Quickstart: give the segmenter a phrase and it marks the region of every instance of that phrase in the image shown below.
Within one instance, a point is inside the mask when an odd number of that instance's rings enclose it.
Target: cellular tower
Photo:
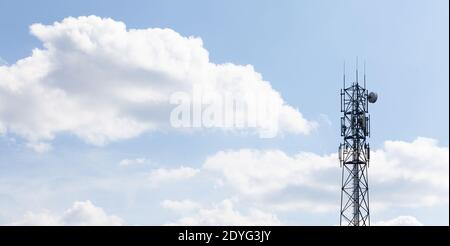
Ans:
[[[345,67],[344,63],[343,86],[341,90],[341,111],[343,115],[341,118],[341,136],[343,140],[339,147],[339,159],[342,170],[341,204],[340,209],[340,225],[357,226],[363,226],[370,225],[369,198],[369,188],[368,171],[370,155],[370,147],[368,141],[370,134],[370,116],[368,112],[369,103],[375,103],[377,100],[377,94],[366,89],[366,84],[365,63],[364,70],[363,84],[359,84],[358,61],[356,61],[356,78],[347,88],[346,84]]]

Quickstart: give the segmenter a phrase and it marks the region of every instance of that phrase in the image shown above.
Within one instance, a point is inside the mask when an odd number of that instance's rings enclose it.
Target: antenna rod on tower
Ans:
[[[366,87],[366,62],[364,59],[364,90]]]
[[[343,88],[345,91],[346,85],[345,87],[346,77],[346,66],[345,61],[344,59],[343,70]]]
[[[358,71],[358,55],[356,58],[356,84],[358,84],[358,76],[359,78]]]

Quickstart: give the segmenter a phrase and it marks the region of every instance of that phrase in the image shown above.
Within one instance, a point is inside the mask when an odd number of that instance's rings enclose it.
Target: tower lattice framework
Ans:
[[[356,80],[348,87],[346,87],[345,76],[345,68],[344,71],[344,86],[341,90],[341,111],[343,115],[341,118],[341,136],[344,138],[339,147],[339,158],[342,171],[341,205],[340,212],[340,225],[359,226],[363,226],[370,225],[369,198],[369,188],[368,171],[370,155],[370,147],[367,138],[370,137],[370,116],[368,112],[369,93],[366,89],[365,71],[363,85],[358,82],[358,68],[356,68]]]

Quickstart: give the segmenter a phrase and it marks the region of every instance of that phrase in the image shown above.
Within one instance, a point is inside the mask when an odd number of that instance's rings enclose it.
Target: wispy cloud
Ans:
[[[172,183],[183,180],[189,179],[195,176],[199,173],[199,170],[194,168],[181,166],[182,167],[168,169],[166,168],[161,168],[155,169],[151,171],[148,177],[149,180],[151,185],[156,186],[167,183]]]
[[[72,207],[68,209],[61,214],[57,214],[49,211],[37,212],[27,212],[21,220],[11,223],[11,225],[30,226],[28,225],[37,226],[107,226],[116,226],[123,225],[123,220],[117,216],[113,215],[109,215],[101,208],[94,205],[91,201],[87,200],[88,201],[78,201],[74,203]]]
[[[151,163],[153,162],[150,159],[141,157],[140,158],[130,159],[124,159],[119,162],[119,166],[125,167],[130,166],[139,165]]]
[[[421,226],[423,225],[418,219],[413,216],[401,216],[388,220],[384,221],[380,221],[373,223],[373,225],[378,226]]]
[[[175,222],[170,222],[166,225],[189,225],[193,226],[202,225],[281,225],[281,223],[275,215],[270,213],[264,212],[257,209],[250,209],[248,213],[244,214],[235,209],[232,200],[226,199],[219,203],[210,205],[209,207],[202,207],[196,210],[193,214],[185,216],[181,218]]]

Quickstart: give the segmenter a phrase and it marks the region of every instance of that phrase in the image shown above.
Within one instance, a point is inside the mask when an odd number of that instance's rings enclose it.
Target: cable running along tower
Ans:
[[[341,136],[343,140],[339,147],[339,158],[342,171],[341,205],[340,212],[340,225],[357,226],[363,226],[370,225],[369,200],[369,190],[368,171],[370,155],[370,147],[367,140],[370,136],[370,116],[368,112],[368,104],[377,102],[377,94],[373,92],[369,93],[366,86],[365,64],[364,69],[363,85],[359,84],[358,61],[356,61],[356,79],[346,88],[345,67],[344,63],[343,88],[341,91],[341,111],[343,115],[341,118]]]

